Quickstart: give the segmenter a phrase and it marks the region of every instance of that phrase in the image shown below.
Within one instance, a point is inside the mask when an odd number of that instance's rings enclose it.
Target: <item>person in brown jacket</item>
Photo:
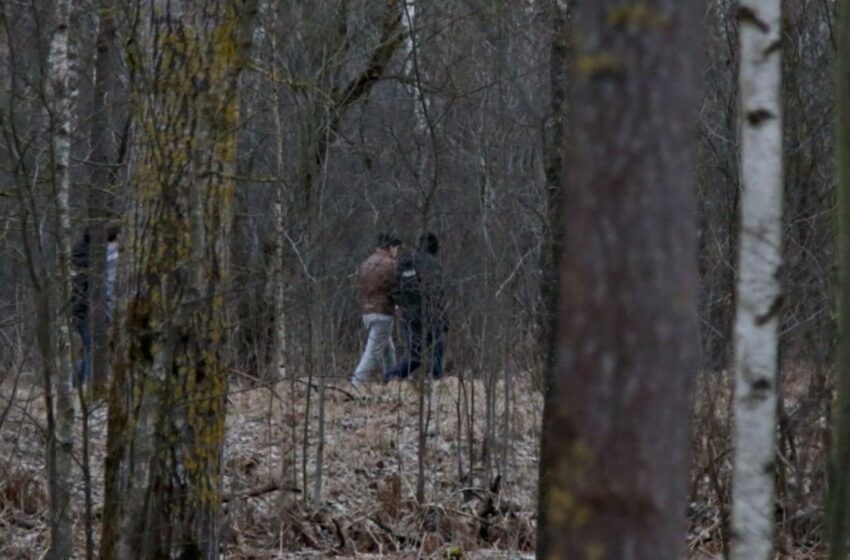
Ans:
[[[381,373],[388,371],[395,363],[395,349],[392,339],[392,333],[394,306],[392,295],[396,279],[397,256],[402,242],[387,234],[379,234],[376,250],[360,265],[358,272],[358,281],[363,324],[369,334],[365,349],[352,377],[351,383],[356,388],[366,382],[371,372],[380,369]]]

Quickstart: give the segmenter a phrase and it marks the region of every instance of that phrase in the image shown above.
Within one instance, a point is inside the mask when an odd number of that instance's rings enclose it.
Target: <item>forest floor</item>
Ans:
[[[536,516],[538,438],[543,401],[530,382],[516,377],[509,414],[505,416],[503,383],[496,383],[489,423],[483,382],[434,381],[426,441],[424,504],[416,502],[419,393],[414,382],[373,385],[371,396],[354,398],[344,380],[329,381],[326,387],[324,437],[320,439],[318,386],[312,388],[308,405],[306,379],[286,380],[261,386],[250,380],[232,382],[228,408],[222,538],[224,557],[236,559],[295,558],[425,558],[512,559],[533,557]],[[10,378],[0,382],[0,559],[43,558],[49,542],[44,429],[46,422],[41,385],[24,375],[16,385]],[[828,402],[829,389],[816,377],[803,370],[791,372],[783,385],[776,559],[812,559],[824,557],[819,542],[826,413],[817,403]],[[695,395],[692,487],[688,540],[691,559],[708,560],[723,558],[720,546],[731,483],[730,375],[701,375]],[[99,539],[106,418],[105,405],[99,403],[90,413],[93,542]],[[85,557],[85,511],[81,464],[74,465],[77,557]],[[316,460],[320,441],[324,441],[321,498],[316,503]],[[82,424],[78,405],[74,455],[81,458]]]
[[[487,559],[532,557],[536,516],[537,444],[543,401],[529,383],[516,383],[508,428],[512,446],[505,447],[503,386],[498,384],[492,438],[485,443],[485,390],[482,382],[460,384],[456,377],[434,382],[425,461],[426,500],[421,505],[416,502],[419,394],[415,383],[403,382],[372,386],[372,395],[354,398],[342,380],[327,383],[325,404],[324,453],[321,502],[314,502],[317,447],[319,443],[317,386],[311,392],[306,464],[304,460],[304,428],[308,405],[306,380],[287,380],[266,386],[233,383],[229,397],[225,459],[223,544],[226,558],[454,558]],[[10,381],[0,385],[0,413],[11,403],[0,427],[0,557],[6,559],[43,557],[49,542],[44,429],[46,422],[41,387],[23,377],[15,389]],[[93,406],[89,418],[94,540],[99,538],[106,422],[105,405]],[[85,557],[85,510],[81,466],[74,466],[77,557]],[[83,430],[77,405],[75,454],[79,459]],[[468,402],[475,400],[470,454]],[[306,471],[307,500],[302,493]]]

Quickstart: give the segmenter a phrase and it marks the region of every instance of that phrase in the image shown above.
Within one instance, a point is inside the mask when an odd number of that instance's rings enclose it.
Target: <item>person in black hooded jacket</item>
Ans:
[[[430,373],[435,379],[442,377],[445,347],[445,333],[448,329],[446,309],[445,284],[442,269],[438,260],[439,242],[435,234],[429,233],[422,237],[417,251],[402,258],[399,262],[397,270],[397,279],[393,296],[396,304],[400,310],[405,327],[408,356],[385,373],[385,381],[395,378],[406,378],[422,365],[423,342],[426,349],[430,351]]]

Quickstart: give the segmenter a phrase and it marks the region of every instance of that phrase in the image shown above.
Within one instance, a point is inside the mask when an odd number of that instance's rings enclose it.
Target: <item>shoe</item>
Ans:
[[[349,381],[349,387],[352,393],[357,397],[362,399],[368,397],[371,392],[369,390],[365,381],[353,379]]]

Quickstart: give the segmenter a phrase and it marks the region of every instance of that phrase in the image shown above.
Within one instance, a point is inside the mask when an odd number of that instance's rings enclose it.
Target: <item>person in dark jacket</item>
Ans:
[[[92,345],[91,326],[89,318],[89,303],[91,231],[88,226],[72,249],[71,259],[72,271],[71,310],[73,323],[80,337],[83,351],[81,359],[75,364],[72,374],[72,382],[75,387],[86,382],[91,371]],[[106,282],[106,321],[111,322],[116,302],[116,292],[115,288],[117,275],[118,257],[120,246],[120,225],[109,225],[106,232],[107,242]]]
[[[406,378],[422,365],[423,342],[425,347],[430,353],[430,373],[434,379],[442,377],[445,345],[444,336],[448,329],[443,272],[437,257],[439,250],[439,243],[435,234],[429,233],[421,238],[418,250],[402,258],[398,264],[396,287],[394,294],[395,301],[400,310],[404,323],[407,342],[408,356],[385,374],[385,381],[395,378]]]
[[[363,324],[368,334],[366,346],[352,377],[351,382],[355,389],[368,380],[368,376],[371,372],[380,368],[382,376],[395,362],[395,350],[392,339],[393,314],[394,306],[392,295],[396,278],[397,255],[402,241],[387,234],[381,234],[374,252],[362,263],[358,270],[358,283]]]

